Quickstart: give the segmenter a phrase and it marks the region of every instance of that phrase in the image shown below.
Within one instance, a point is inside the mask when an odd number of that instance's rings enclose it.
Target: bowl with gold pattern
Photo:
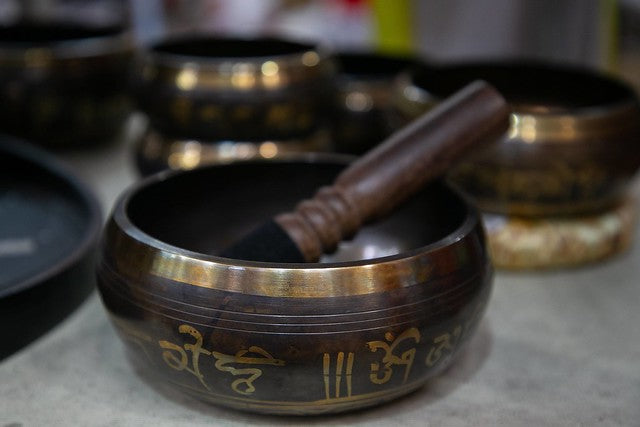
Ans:
[[[444,96],[470,81],[480,78],[494,85],[508,100],[513,110],[510,130],[502,140],[462,164],[451,175],[452,179],[474,197],[483,210],[497,213],[533,216],[597,213],[613,207],[622,200],[640,165],[640,108],[636,94],[627,84],[611,76],[580,67],[534,62],[486,62],[417,67],[397,80],[394,108],[405,118],[411,118],[430,108]]]
[[[484,312],[491,291],[492,268],[487,255],[483,231],[477,211],[445,183],[433,183],[387,218],[368,226],[317,263],[275,263],[240,261],[215,255],[268,216],[287,209],[333,179],[348,163],[343,157],[310,155],[293,160],[245,161],[156,174],[134,185],[121,196],[105,229],[97,271],[98,285],[105,307],[135,366],[151,384],[214,404],[255,412],[300,415],[340,412],[379,404],[418,389],[429,379],[450,366],[474,332]]]
[[[151,127],[165,135],[210,140],[230,139],[238,141],[293,138],[310,133],[321,126],[329,84],[333,69],[327,54],[318,46],[276,38],[262,38],[244,39],[201,34],[191,34],[163,40],[145,49],[139,59],[135,78],[139,108],[148,115]]]
[[[121,27],[87,27],[74,24],[42,23],[38,24],[18,24],[0,27],[0,126],[4,132],[24,137],[48,146],[82,145],[108,140],[121,131],[131,108],[130,98],[128,94],[132,55],[132,42],[127,32]]]
[[[211,141],[188,138],[169,137],[149,127],[138,143],[134,153],[137,170],[143,176],[169,169],[176,170],[188,170],[205,165],[226,163],[256,159],[273,159],[285,157],[296,156],[302,153],[315,152],[328,152],[332,148],[330,136],[327,129],[318,129],[307,135],[302,135],[298,137],[279,140],[245,141],[223,140]]]
[[[414,62],[412,57],[377,53],[366,51],[343,51],[334,55],[336,70],[334,100],[331,115],[331,126],[336,152],[360,155],[379,143],[392,132],[393,128],[389,121],[389,114],[392,106],[393,82],[401,72],[410,69]]]

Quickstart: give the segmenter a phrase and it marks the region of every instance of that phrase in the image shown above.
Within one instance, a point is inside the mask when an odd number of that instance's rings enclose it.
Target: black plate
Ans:
[[[0,359],[6,357],[39,337],[64,318],[84,300],[94,288],[93,269],[93,258],[102,222],[99,207],[91,192],[49,154],[26,143],[0,136]]]

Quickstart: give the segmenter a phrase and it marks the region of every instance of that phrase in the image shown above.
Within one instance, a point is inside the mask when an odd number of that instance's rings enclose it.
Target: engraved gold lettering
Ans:
[[[249,395],[255,392],[255,387],[252,383],[263,374],[262,369],[256,368],[237,368],[227,365],[232,363],[254,365],[263,365],[284,366],[285,360],[276,359],[263,349],[256,346],[252,346],[247,350],[242,350],[238,352],[233,356],[220,353],[215,351],[211,353],[216,359],[215,367],[221,371],[230,373],[234,376],[243,375],[248,375],[248,377],[240,378],[232,382],[231,387],[235,392],[244,395]],[[247,357],[250,352],[259,357]]]
[[[336,356],[336,360],[334,394],[335,399],[341,397],[342,380],[343,376],[343,368],[345,369],[344,374],[346,386],[347,397],[351,397],[352,393],[352,375],[354,360],[354,353],[350,352],[347,353],[346,364],[345,368],[345,352],[339,352]],[[326,399],[331,399],[331,355],[328,353],[324,353],[323,358],[323,375],[325,395]]]
[[[403,379],[404,384],[407,380],[415,357],[416,349],[414,347],[405,351],[399,356],[395,355],[394,352],[399,344],[406,340],[413,339],[417,344],[420,340],[420,333],[417,328],[413,327],[406,330],[396,338],[390,331],[385,334],[385,340],[388,342],[380,341],[371,341],[366,344],[372,352],[377,352],[378,349],[382,349],[384,353],[382,360],[382,369],[380,363],[376,362],[371,364],[370,377],[371,382],[378,384],[383,384],[389,381],[393,374],[393,366],[401,365],[405,365],[405,371]],[[391,343],[390,346],[387,342]]]
[[[457,325],[451,333],[445,333],[438,336],[433,339],[433,344],[425,360],[425,364],[430,367],[433,367],[437,362],[441,360],[443,356],[452,352],[462,336],[462,327]]]
[[[191,335],[196,341],[192,344],[186,344],[182,347],[170,342],[163,340],[158,341],[159,346],[167,351],[162,352],[163,359],[168,366],[176,370],[180,371],[184,370],[196,376],[202,385],[208,390],[210,390],[204,379],[199,367],[199,358],[201,354],[209,355],[212,353],[202,348],[202,336],[195,328],[184,324],[179,326],[179,333]],[[189,366],[187,351],[191,352],[191,366]],[[179,358],[174,352],[178,353]]]

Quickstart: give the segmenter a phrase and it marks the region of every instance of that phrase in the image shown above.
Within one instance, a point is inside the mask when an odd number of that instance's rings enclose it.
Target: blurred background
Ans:
[[[543,58],[614,69],[634,62],[632,56],[638,48],[639,0],[476,0],[427,1],[409,0],[197,0],[191,1],[169,0],[88,0],[1,0],[0,5],[0,18],[4,24],[20,20],[45,21],[73,21],[83,24],[104,24],[125,23],[131,27],[138,42],[144,43],[169,35],[186,31],[203,30],[226,34],[253,36],[267,33],[319,40],[338,48],[373,48],[389,52],[410,52],[436,59],[455,59],[508,57]]]

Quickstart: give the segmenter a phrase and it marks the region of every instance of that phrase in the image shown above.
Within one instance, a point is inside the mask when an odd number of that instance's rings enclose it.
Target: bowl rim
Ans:
[[[64,60],[87,59],[113,54],[133,52],[133,35],[130,29],[120,25],[90,26],[72,23],[63,23],[66,28],[73,30],[87,31],[88,37],[66,38],[58,40],[29,42],[25,41],[0,40],[0,64],[23,64],[28,67],[41,67],[55,61]],[[33,26],[35,28],[54,29],[59,25],[55,22],[49,23],[40,23]],[[1,25],[0,29],[7,30],[20,27],[20,25]]]
[[[145,187],[190,172],[169,170],[154,174],[134,184],[121,195],[114,206],[103,240],[103,251],[109,251],[109,243],[120,245],[118,249],[136,256],[119,257],[118,269],[129,277],[140,277],[140,264],[133,259],[142,260],[151,275],[186,284],[228,291],[279,297],[327,297],[365,294],[423,283],[433,276],[443,276],[455,270],[455,265],[436,265],[433,255],[437,252],[450,252],[450,256],[456,256],[456,248],[477,233],[483,233],[480,215],[467,198],[448,184],[443,184],[466,210],[465,218],[454,230],[442,238],[425,245],[397,254],[363,260],[322,263],[277,263],[236,260],[201,253],[178,247],[162,241],[146,233],[135,225],[127,216],[127,206],[132,197]],[[347,163],[351,156],[312,154],[295,157],[295,162],[316,163]],[[214,168],[240,164],[263,163],[277,164],[291,162],[291,158],[283,159],[238,161],[230,164],[206,166],[202,168]],[[378,271],[382,279],[373,274],[362,275],[362,268]],[[486,247],[481,251],[484,255],[483,268],[490,263]],[[248,275],[249,280],[238,281],[238,275]],[[305,282],[322,283],[322,286],[311,286]],[[180,264],[180,268],[174,268],[176,263]],[[480,274],[476,271],[473,278]]]
[[[635,90],[623,80],[591,68],[548,61],[522,60],[462,61],[439,65],[422,62],[398,76],[394,83],[394,93],[392,97],[396,108],[411,117],[441,101],[439,96],[416,82],[416,76],[422,76],[426,73],[445,73],[449,70],[457,70],[463,72],[476,69],[485,70],[489,72],[515,70],[531,74],[537,71],[547,73],[559,73],[562,78],[568,78],[572,75],[578,75],[611,87],[615,87],[622,96],[603,103],[590,103],[586,105],[569,106],[556,110],[538,111],[526,107],[527,102],[513,102],[508,95],[506,100],[512,104],[513,110],[510,116],[511,126],[502,142],[509,144],[522,142],[540,144],[568,143],[572,144],[612,137],[631,131],[636,133],[640,132],[640,122],[636,119],[640,114],[640,101]]]
[[[195,65],[201,70],[216,69],[222,64],[232,63],[239,64],[261,64],[269,60],[290,66],[295,65],[310,67],[302,62],[302,58],[305,54],[312,53],[318,55],[318,61],[311,66],[317,65],[330,58],[328,48],[321,42],[293,39],[279,35],[245,36],[226,35],[208,31],[195,31],[182,34],[160,38],[152,42],[143,49],[144,62],[151,65],[182,68],[187,64]],[[291,52],[286,53],[238,56],[224,55],[192,55],[184,53],[169,52],[160,50],[169,44],[192,43],[196,41],[200,42],[250,44],[248,43],[278,43],[292,46]]]

